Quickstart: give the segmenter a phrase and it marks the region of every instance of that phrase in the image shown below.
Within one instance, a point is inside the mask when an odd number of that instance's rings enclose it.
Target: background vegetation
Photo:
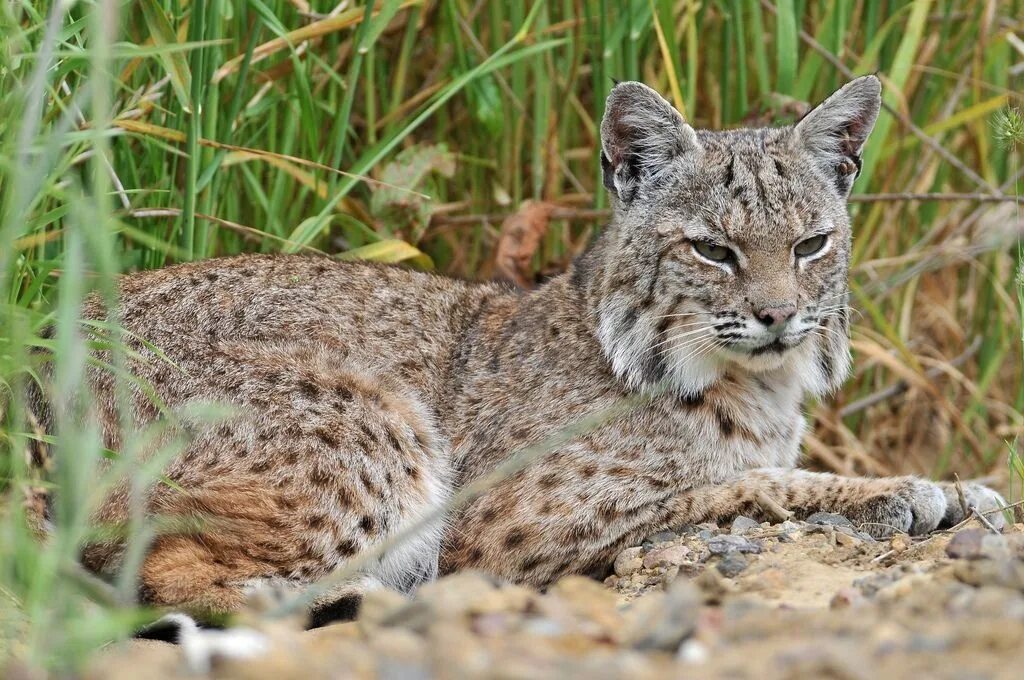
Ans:
[[[790,120],[856,73],[878,72],[885,84],[886,109],[870,142],[853,209],[856,227],[853,305],[861,312],[854,333],[856,376],[840,396],[813,409],[815,428],[806,443],[810,464],[845,473],[993,474],[1006,490],[1008,447],[1024,429],[1019,294],[1014,292],[1021,231],[1021,118],[1013,111],[1024,100],[1024,7],[1020,1],[716,0],[382,1],[233,0],[19,1],[0,5],[0,475],[6,494],[0,524],[0,651],[49,668],[72,665],[103,641],[124,635],[152,614],[134,607],[131,569],[117,584],[102,583],[76,571],[76,549],[89,534],[88,511],[116,475],[130,470],[137,485],[156,475],[135,456],[159,435],[170,442],[154,460],[173,454],[177,421],[214,414],[179,414],[130,438],[130,451],[106,452],[86,418],[90,401],[81,379],[89,347],[112,347],[110,368],[127,382],[117,329],[97,327],[86,341],[77,313],[83,296],[94,290],[109,298],[118,272],[237,252],[313,251],[399,262],[468,277],[509,276],[521,282],[560,270],[601,226],[606,202],[599,179],[597,126],[612,78],[643,80],[666,94],[694,125],[718,128]],[[25,410],[23,394],[43,359],[55,363],[51,395],[61,407],[56,436],[41,433]],[[58,488],[54,531],[42,545],[24,523],[25,490]],[[500,225],[528,199],[547,202],[527,220],[525,240]],[[63,463],[44,476],[26,462],[43,441]],[[139,518],[125,527],[136,561],[154,530]],[[114,472],[98,477],[95,462],[113,457]],[[498,248],[530,264],[511,271]]]

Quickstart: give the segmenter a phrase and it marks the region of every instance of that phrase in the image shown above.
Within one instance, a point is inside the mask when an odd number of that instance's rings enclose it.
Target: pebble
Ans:
[[[729,578],[734,578],[744,571],[749,565],[748,560],[740,553],[736,551],[732,551],[727,553],[718,563],[716,567],[721,574]]]
[[[831,609],[839,609],[859,605],[864,603],[865,599],[862,593],[857,588],[851,587],[847,587],[839,590],[834,594],[830,601],[829,605]]]
[[[731,526],[730,533],[736,535],[745,533],[754,529],[759,529],[761,525],[753,519],[739,514],[733,521]]]
[[[834,526],[853,527],[852,522],[847,518],[839,514],[826,512],[817,512],[807,517],[806,522],[812,524]]]
[[[728,535],[722,535],[711,538],[707,544],[708,550],[713,554],[720,555],[735,551],[736,552],[758,554],[762,550],[760,545],[742,536]]]
[[[632,547],[624,550],[615,559],[613,568],[616,575],[620,577],[625,577],[638,571],[643,567],[644,555],[644,550],[640,547]]]
[[[861,543],[861,539],[852,535],[837,530],[835,534],[836,543],[848,547]],[[836,529],[843,528],[845,527],[837,527]]]
[[[1020,590],[1024,590],[1024,562],[1017,560],[966,560],[957,562],[954,567],[954,575],[961,581],[970,585],[979,586],[991,585]]]
[[[1012,534],[1004,534],[1003,536],[1011,550],[1019,559],[1024,559],[1024,533],[1014,533]]]
[[[985,537],[987,532],[982,529],[966,529],[956,533],[946,547],[946,554],[950,557],[956,559],[975,559],[981,556],[982,545],[982,541]]]
[[[981,556],[985,558],[999,560],[1006,560],[1012,558],[1011,548],[1006,538],[1002,535],[998,535],[990,533],[988,533],[981,539],[980,552]]]
[[[652,550],[643,557],[642,564],[644,568],[651,568],[669,566],[675,565],[676,566],[683,564],[687,559],[691,552],[689,548],[683,545],[672,545],[665,548]]]
[[[678,649],[681,643],[695,631],[697,624],[700,607],[701,595],[691,583],[680,578],[672,583],[664,593],[649,593],[635,601],[626,615],[623,634],[623,642],[638,650],[658,650],[674,652]]]
[[[691,664],[702,664],[708,661],[710,657],[710,653],[706,645],[695,639],[691,639],[684,642],[679,648],[677,652],[676,658],[684,663]]]
[[[679,537],[675,532],[666,530],[658,532],[647,537],[644,541],[644,543],[653,543],[653,544],[669,542],[674,540]]]
[[[907,550],[912,544],[912,539],[906,534],[898,533],[893,535],[890,541],[890,548],[896,553],[901,553]]]

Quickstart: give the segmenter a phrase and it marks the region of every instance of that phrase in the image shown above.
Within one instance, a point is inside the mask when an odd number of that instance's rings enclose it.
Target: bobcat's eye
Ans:
[[[693,241],[692,245],[697,254],[709,260],[716,262],[728,262],[733,260],[735,256],[732,250],[724,246],[705,241]]]
[[[821,234],[804,240],[796,244],[794,248],[794,253],[800,257],[804,257],[812,255],[818,252],[825,246],[827,239],[826,235]]]

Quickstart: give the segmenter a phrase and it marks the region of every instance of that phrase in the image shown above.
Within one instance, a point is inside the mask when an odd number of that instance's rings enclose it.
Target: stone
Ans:
[[[736,591],[736,587],[734,583],[725,579],[717,569],[706,569],[697,576],[691,582],[700,589],[703,597],[703,601],[707,604],[715,604],[719,603],[728,595]]]
[[[890,541],[890,548],[897,554],[905,551],[911,547],[912,543],[912,539],[906,534],[898,533],[893,535]]]
[[[975,559],[981,556],[982,545],[982,541],[987,532],[982,529],[966,529],[956,533],[946,547],[946,554],[950,557],[956,559]]]
[[[735,551],[735,552],[757,554],[762,550],[760,545],[744,537],[726,534],[714,537],[708,541],[707,548],[713,554],[720,555]]]
[[[375,626],[384,624],[393,618],[396,612],[408,606],[410,602],[408,597],[391,589],[383,588],[368,589],[364,594],[359,608],[358,621],[361,626]]]
[[[623,642],[637,650],[657,650],[675,652],[683,641],[693,634],[696,629],[702,596],[690,582],[680,579],[672,583],[668,590],[663,593],[656,592],[650,593],[636,600],[626,614],[623,635]]]
[[[831,609],[841,609],[859,605],[864,603],[865,599],[862,593],[857,588],[851,587],[847,587],[839,590],[834,594],[830,601],[829,605]]]
[[[642,547],[631,547],[622,551],[615,560],[613,568],[616,575],[620,577],[624,577],[634,573],[643,567],[644,553]]]
[[[720,560],[716,566],[717,570],[724,576],[730,578],[734,578],[744,571],[749,565],[748,560],[740,552],[732,551],[725,554],[725,556]]]
[[[562,624],[566,628],[586,637],[597,637],[614,638],[621,633],[622,618],[617,606],[619,601],[615,593],[603,587],[600,582],[581,576],[565,576],[550,588],[547,596],[537,601],[535,610]]]
[[[683,545],[672,545],[666,548],[656,549],[647,553],[643,558],[642,564],[644,568],[650,568],[681,565],[686,561],[691,552],[689,548]]]
[[[1013,556],[1008,542],[1004,536],[990,533],[986,533],[981,539],[980,552],[981,557],[989,559],[1002,560],[1008,560]]]
[[[1024,533],[1013,533],[1011,534],[1004,534],[1003,536],[1006,540],[1011,552],[1015,554],[1020,559],[1024,559]]]
[[[738,535],[746,533],[754,529],[758,529],[762,526],[753,519],[739,514],[733,521],[730,530],[730,534]]]
[[[836,542],[840,545],[847,547],[858,545],[862,542],[860,538],[847,533],[838,531],[839,527],[838,526],[835,535]]]
[[[956,563],[954,567],[954,575],[962,582],[975,586],[999,586],[1005,588],[1010,588],[1024,591],[1024,562],[1017,560],[964,560]]]
[[[847,518],[839,514],[826,512],[816,512],[805,519],[806,523],[828,526],[836,526],[853,527],[852,522]]]
[[[664,530],[666,531],[660,531],[647,537],[644,541],[646,543],[651,543],[655,544],[668,542],[677,539],[679,535],[672,531]]]

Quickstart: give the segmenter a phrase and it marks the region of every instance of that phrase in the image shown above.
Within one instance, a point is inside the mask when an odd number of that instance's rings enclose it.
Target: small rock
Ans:
[[[844,527],[838,527],[835,534],[836,542],[841,545],[848,547],[862,543],[859,538],[846,533],[838,531],[838,529]]]
[[[410,602],[408,597],[393,590],[382,588],[368,590],[364,595],[359,608],[358,619],[361,625],[380,625],[390,620],[396,612],[408,606]]]
[[[864,603],[865,599],[861,592],[857,589],[853,587],[846,587],[837,591],[831,599],[829,606],[833,609],[839,609],[859,605]]]
[[[980,551],[980,555],[985,558],[999,560],[1006,560],[1012,557],[1010,546],[1008,542],[1004,536],[990,533],[986,533],[981,540]]]
[[[975,559],[981,556],[982,545],[982,541],[985,537],[987,532],[982,529],[966,529],[955,534],[946,547],[946,554],[950,557],[956,559]]]
[[[852,585],[864,595],[868,597],[874,596],[881,590],[889,586],[895,582],[900,578],[900,572],[897,570],[890,570],[885,572],[872,574],[854,581]]]
[[[806,522],[810,524],[817,524],[817,525],[853,527],[852,522],[847,518],[839,514],[826,512],[817,512],[807,517]]]
[[[708,604],[716,604],[721,602],[727,595],[736,591],[735,584],[727,580],[715,569],[706,569],[693,579],[691,582],[699,588],[703,596],[703,601]]]
[[[625,643],[639,650],[652,650],[675,651],[683,641],[693,633],[697,625],[701,598],[696,588],[686,580],[676,580],[665,593],[649,593],[634,602],[626,616],[623,638]]]
[[[733,521],[731,526],[730,533],[736,535],[743,534],[751,530],[760,528],[760,524],[753,519],[739,514]]]
[[[706,645],[695,639],[691,639],[684,642],[677,651],[676,658],[684,663],[691,664],[700,664],[704,663],[709,659],[710,655],[709,651]]]
[[[644,558],[642,547],[631,547],[622,551],[615,560],[614,565],[614,571],[617,576],[622,577],[627,576],[634,573],[643,567]]]
[[[748,566],[748,560],[740,553],[736,551],[732,551],[727,553],[718,563],[716,567],[721,574],[729,578],[734,578],[745,570]]]
[[[1006,540],[1011,551],[1020,559],[1024,559],[1024,533],[1015,533],[1011,534],[1006,534],[1003,536]]]
[[[989,585],[1024,590],[1024,563],[1017,560],[965,560],[955,564],[954,575],[961,581],[970,585],[979,586]]]
[[[645,555],[642,562],[644,568],[664,567],[665,566],[680,565],[687,561],[687,558],[690,554],[690,549],[683,545],[674,545],[665,548],[653,550]]]
[[[709,539],[707,546],[709,551],[713,554],[720,555],[735,551],[736,552],[757,554],[761,552],[761,546],[745,537],[726,534]]]
[[[658,532],[647,537],[644,541],[644,543],[651,543],[655,544],[668,542],[676,539],[679,536],[675,532],[666,530]]]
[[[901,553],[907,550],[912,544],[911,538],[906,534],[898,533],[893,535],[890,541],[890,548],[896,553]]]

